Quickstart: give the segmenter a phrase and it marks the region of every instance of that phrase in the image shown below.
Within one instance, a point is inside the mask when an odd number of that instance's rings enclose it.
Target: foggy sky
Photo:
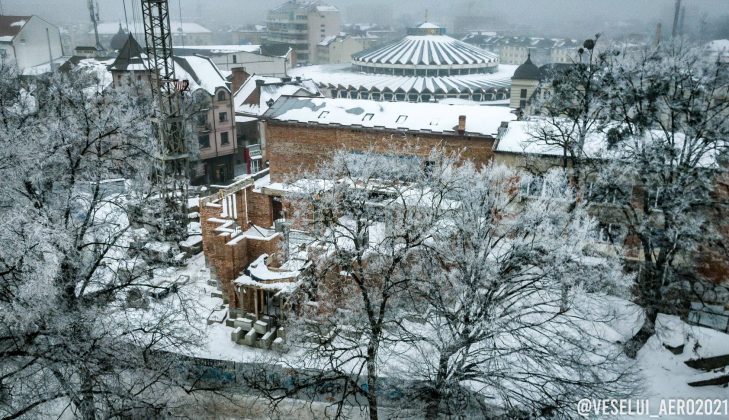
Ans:
[[[450,27],[456,16],[482,16],[504,20],[510,23],[528,25],[532,30],[555,36],[561,33],[567,36],[586,31],[621,32],[621,27],[615,22],[627,22],[632,24],[632,28],[644,26],[648,30],[661,20],[665,29],[671,26],[674,0],[444,0],[327,0],[342,11],[345,22],[359,22],[376,19],[402,25],[411,24],[424,19],[427,9],[430,20]],[[194,20],[213,29],[219,25],[240,25],[263,22],[267,10],[284,2],[280,0],[171,0],[172,19]],[[4,14],[36,14],[55,24],[62,25],[77,23],[86,25],[90,23],[86,0],[0,0]],[[688,25],[698,22],[702,14],[711,18],[721,15],[729,15],[729,0],[683,0],[686,10],[686,21]],[[127,19],[132,20],[133,14],[132,7],[140,15],[139,0],[98,0],[102,21],[124,21],[123,3],[127,6]]]

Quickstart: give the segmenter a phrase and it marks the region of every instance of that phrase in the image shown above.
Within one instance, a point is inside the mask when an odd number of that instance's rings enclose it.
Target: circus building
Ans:
[[[500,65],[498,55],[447,36],[445,28],[427,22],[408,30],[407,36],[397,41],[353,54],[351,64],[337,65],[322,65],[297,68],[292,71],[292,76],[304,76],[315,81],[326,95],[337,98],[365,99],[379,101],[429,102],[451,100],[466,100],[480,102],[508,103],[511,81],[516,65]]]

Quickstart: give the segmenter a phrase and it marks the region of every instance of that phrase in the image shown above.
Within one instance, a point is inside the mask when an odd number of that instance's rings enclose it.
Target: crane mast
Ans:
[[[178,92],[174,66],[168,0],[141,0],[147,53],[152,77],[152,93],[158,105],[157,115],[155,121],[158,132],[158,149],[156,159],[156,183],[159,188],[159,195],[162,201],[162,235],[169,240],[181,240],[187,237],[187,197],[189,157],[185,139],[184,127],[180,103],[182,93]]]

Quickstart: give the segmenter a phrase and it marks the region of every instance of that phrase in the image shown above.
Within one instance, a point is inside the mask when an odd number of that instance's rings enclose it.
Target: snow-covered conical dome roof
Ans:
[[[436,76],[436,72],[441,71],[446,75],[456,74],[487,73],[495,71],[498,65],[498,55],[445,35],[445,29],[428,21],[416,27],[408,29],[408,35],[401,40],[379,47],[357,53],[352,56],[353,65],[359,70],[372,73],[395,74],[404,70],[428,70]]]
[[[129,36],[122,28],[121,22],[119,25],[119,29],[117,33],[113,36],[110,42],[110,48],[115,51],[123,48]]]

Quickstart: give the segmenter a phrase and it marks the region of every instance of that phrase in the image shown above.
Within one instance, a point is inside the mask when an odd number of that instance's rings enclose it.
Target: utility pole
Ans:
[[[162,236],[168,240],[184,240],[187,236],[187,204],[188,170],[188,152],[185,141],[183,121],[180,110],[180,90],[185,90],[175,77],[168,0],[141,0],[147,52],[152,76],[152,93],[158,104],[158,114],[155,120],[158,131],[158,147],[155,180],[159,188],[159,195],[162,202]]]
[[[98,10],[98,4],[95,8],[93,0],[88,0],[88,5],[90,16],[94,29],[95,38],[96,46],[97,50],[102,50],[104,49],[100,42],[98,30],[98,23],[99,17]]]

